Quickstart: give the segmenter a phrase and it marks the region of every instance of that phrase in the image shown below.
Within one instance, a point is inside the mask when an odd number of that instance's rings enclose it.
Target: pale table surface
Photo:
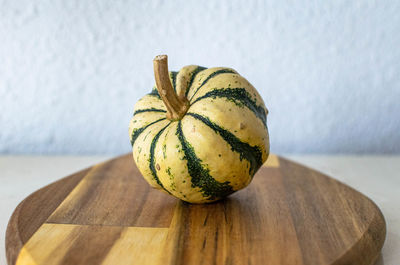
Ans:
[[[330,175],[360,191],[372,199],[381,208],[387,223],[387,236],[381,257],[377,264],[394,265],[400,265],[400,156],[355,156],[287,155],[286,157]],[[52,182],[86,167],[110,158],[110,156],[0,156],[0,265],[6,265],[5,252],[5,233],[7,224],[12,212],[20,201],[36,190]]]

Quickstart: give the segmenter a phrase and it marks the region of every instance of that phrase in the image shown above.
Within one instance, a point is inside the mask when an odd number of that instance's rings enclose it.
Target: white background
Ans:
[[[400,1],[227,1],[84,1],[80,0],[56,1],[0,1],[0,153],[17,154],[115,154],[129,151],[128,125],[134,103],[153,87],[152,58],[158,54],[169,54],[170,70],[177,70],[185,65],[194,64],[205,66],[228,66],[235,69],[249,80],[261,93],[270,111],[268,118],[272,151],[291,153],[400,153]]]

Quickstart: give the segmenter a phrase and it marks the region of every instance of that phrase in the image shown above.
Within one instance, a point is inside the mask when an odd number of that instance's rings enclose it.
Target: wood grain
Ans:
[[[355,190],[318,172],[273,155],[259,171],[249,187],[236,193],[222,201],[210,204],[196,205],[185,203],[152,188],[143,180],[133,162],[131,155],[126,155],[93,167],[52,184],[31,195],[18,206],[10,220],[7,232],[6,247],[9,264],[154,264],[297,264],[324,264],[335,265],[344,264],[371,265],[378,257],[385,239],[386,229],[382,214],[373,202]]]
[[[90,169],[87,169],[62,179],[43,188],[32,194],[19,204],[15,210],[9,222],[6,233],[6,252],[8,264],[15,264],[19,251],[23,246],[37,230],[47,219],[56,208],[75,187],[87,173]]]
[[[141,176],[136,167],[129,167],[128,173],[124,170],[128,164],[132,164],[133,160],[130,156],[126,156],[108,163],[103,163],[95,166],[87,173],[85,177],[66,198],[51,215],[47,222],[52,223],[93,225],[102,225],[152,227],[168,227],[171,221],[174,207],[176,200],[152,188],[141,178],[133,178],[133,176]]]

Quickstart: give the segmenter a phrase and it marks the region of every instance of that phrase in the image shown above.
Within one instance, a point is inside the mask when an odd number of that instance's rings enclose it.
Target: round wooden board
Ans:
[[[271,265],[318,264],[344,264],[371,265],[377,258],[384,242],[386,231],[384,219],[379,209],[372,201],[353,189],[327,176],[282,158],[272,155],[248,187],[219,202],[203,205],[190,205],[151,188],[142,178],[129,154],[99,164],[53,183],[37,191],[21,202],[10,219],[6,237],[6,250],[9,265],[41,264],[113,264],[267,264]]]

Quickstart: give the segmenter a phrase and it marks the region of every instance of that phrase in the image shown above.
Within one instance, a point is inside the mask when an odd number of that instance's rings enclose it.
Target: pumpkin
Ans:
[[[267,159],[269,154],[269,138],[266,121],[267,110],[262,98],[253,86],[233,69],[222,67],[208,68],[192,65],[183,67],[179,72],[168,72],[167,55],[160,55],[153,60],[156,85],[151,92],[143,97],[135,104],[133,117],[130,122],[129,131],[133,152],[133,157],[139,170],[147,182],[153,187],[164,191],[184,201],[192,203],[206,203],[221,199],[247,186],[257,171]]]

